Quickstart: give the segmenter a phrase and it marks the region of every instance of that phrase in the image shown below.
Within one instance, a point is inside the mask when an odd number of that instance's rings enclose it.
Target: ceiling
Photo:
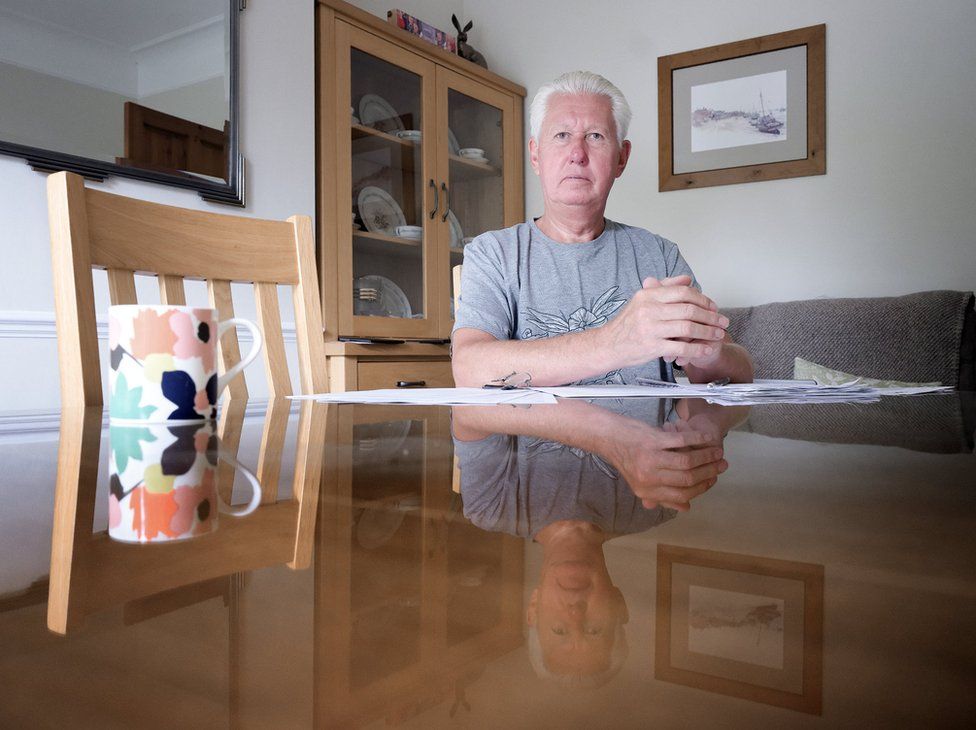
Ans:
[[[7,11],[22,18],[31,20],[113,46],[126,49],[132,49],[178,32],[217,16],[224,16],[228,12],[229,0],[0,0],[0,14]]]

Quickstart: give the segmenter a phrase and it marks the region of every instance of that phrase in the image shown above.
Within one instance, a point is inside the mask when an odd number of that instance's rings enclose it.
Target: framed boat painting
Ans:
[[[657,589],[655,679],[815,715],[821,714],[822,696],[824,569],[821,565],[659,544],[657,548]]]
[[[659,158],[659,191],[663,191],[826,174],[825,105],[825,24],[661,57],[658,58]]]

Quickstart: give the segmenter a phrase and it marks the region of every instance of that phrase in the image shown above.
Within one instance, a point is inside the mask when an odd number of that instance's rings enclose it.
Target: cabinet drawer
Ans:
[[[450,361],[404,361],[360,362],[357,369],[358,390],[397,388],[399,382],[414,383],[423,381],[425,387],[454,387]]]

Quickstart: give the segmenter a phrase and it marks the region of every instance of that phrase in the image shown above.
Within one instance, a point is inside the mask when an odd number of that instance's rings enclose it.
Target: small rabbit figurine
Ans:
[[[473,26],[473,21],[469,21],[462,30],[461,25],[456,16],[452,13],[452,21],[454,26],[458,32],[457,38],[458,46],[458,55],[487,69],[487,63],[483,55],[467,43],[467,33]]]

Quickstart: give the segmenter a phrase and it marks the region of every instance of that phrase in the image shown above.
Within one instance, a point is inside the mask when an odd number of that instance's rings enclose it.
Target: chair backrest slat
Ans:
[[[221,321],[235,317],[230,280],[214,279],[207,281],[209,305],[218,311],[218,316]],[[218,339],[219,363],[218,370],[222,375],[230,367],[242,359],[236,328],[231,327]],[[248,391],[245,379],[241,377],[236,377],[228,384],[228,397],[232,399],[247,399]]]
[[[277,285],[272,283],[259,282],[254,284],[256,306],[259,322],[265,339],[263,351],[270,396],[275,397],[287,396],[292,394],[284,345],[278,296]]]
[[[455,316],[456,318],[460,306],[461,288],[461,282],[463,267],[464,266],[459,264],[454,266],[452,270],[453,292],[453,297]]]
[[[49,226],[52,244],[52,265],[62,406],[103,405],[102,386],[99,365],[97,332],[89,244],[89,231],[84,181],[79,175],[60,174],[49,177]]]
[[[293,226],[293,245],[297,260],[298,280],[293,289],[296,332],[309,333],[309,336],[296,338],[302,391],[307,394],[329,392],[329,380],[327,371],[321,308],[314,251],[314,239],[311,218],[307,216],[292,216],[286,220]]]
[[[178,306],[186,306],[185,290],[182,277],[173,275],[162,274],[158,276],[160,292],[160,302],[165,305]]]
[[[115,269],[109,269],[107,272],[111,305],[129,305],[137,303],[137,297],[134,279],[133,272],[129,270]]]
[[[298,277],[294,249],[294,231],[287,222],[238,217],[172,207],[86,189],[92,266],[106,268],[119,268],[202,279],[222,278],[234,281],[270,281],[294,285]]]

